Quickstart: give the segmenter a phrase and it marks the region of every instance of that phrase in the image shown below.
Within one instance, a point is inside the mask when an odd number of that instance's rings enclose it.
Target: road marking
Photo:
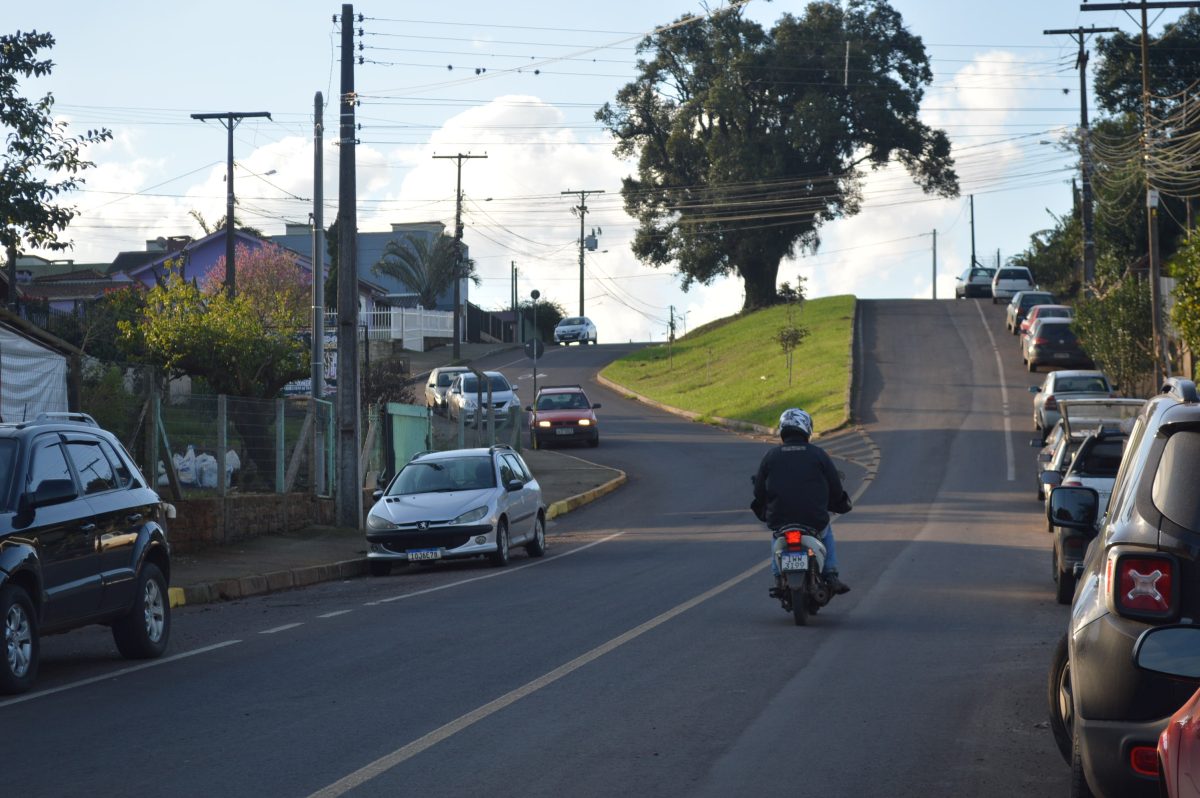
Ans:
[[[1016,480],[1014,453],[1012,441],[1012,429],[1007,387],[1004,376],[1002,359],[992,331],[982,310],[982,303],[975,304],[987,335],[990,341],[996,359],[1004,417],[1005,443],[1007,463],[1007,480],[1012,482]]]
[[[424,595],[467,584],[518,572],[525,569],[550,562],[582,551],[624,535],[627,531],[621,531],[596,541],[584,545],[561,554],[545,557],[525,565],[493,571],[487,574],[434,587],[364,603],[364,606],[372,606]]]
[[[292,623],[269,629],[260,631],[259,634],[268,635],[273,634],[298,627],[304,625],[301,623]]]
[[[336,798],[354,789],[490,716],[553,683],[700,604],[724,592],[767,568],[769,562],[762,562],[711,589],[602,644],[514,690],[460,717],[351,773],[334,783],[312,794],[309,798]]]
[[[2,708],[95,683],[112,679],[149,668],[155,667],[202,654],[240,643],[240,640],[230,640],[201,648],[129,667],[99,676],[89,678],[51,689],[35,692],[0,702],[0,708]]]
[[[316,617],[323,619],[331,618],[350,613],[353,610],[341,610],[327,613],[319,615]]]

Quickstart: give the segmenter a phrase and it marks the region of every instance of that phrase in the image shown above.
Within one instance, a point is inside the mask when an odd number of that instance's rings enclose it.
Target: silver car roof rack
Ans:
[[[80,412],[67,412],[43,411],[38,414],[32,422],[36,424],[49,423],[80,423],[95,427],[99,427],[99,425],[91,415]]]

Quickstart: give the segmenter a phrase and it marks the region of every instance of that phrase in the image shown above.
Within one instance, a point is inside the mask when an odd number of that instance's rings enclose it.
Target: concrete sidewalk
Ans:
[[[172,606],[193,605],[257,595],[367,574],[365,535],[360,530],[313,526],[292,534],[261,536],[233,544],[173,555],[170,596]],[[563,451],[532,450],[521,453],[541,486],[550,519],[598,498],[624,484],[625,472],[588,462]]]

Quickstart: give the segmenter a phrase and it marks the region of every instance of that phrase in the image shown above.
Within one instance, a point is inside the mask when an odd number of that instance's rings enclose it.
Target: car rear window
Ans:
[[[1057,379],[1054,388],[1055,393],[1086,392],[1095,392],[1106,393],[1110,390],[1104,380],[1098,377],[1070,377]]]
[[[1094,477],[1115,477],[1121,461],[1123,441],[1119,439],[1098,441],[1089,448],[1081,451],[1082,456],[1081,461],[1073,464],[1072,471],[1079,476]]]
[[[1005,268],[1007,269],[1002,269],[998,272],[997,279],[1004,280],[1029,280],[1029,275],[1024,269],[1017,269]]]
[[[1152,499],[1155,505],[1164,516],[1176,524],[1192,531],[1200,531],[1200,491],[1196,491],[1196,474],[1200,472],[1200,431],[1185,430],[1176,433],[1168,439],[1158,466],[1152,489]]]
[[[1052,297],[1047,294],[1023,294],[1021,298],[1021,308],[1026,309],[1042,304],[1048,304],[1052,301]]]

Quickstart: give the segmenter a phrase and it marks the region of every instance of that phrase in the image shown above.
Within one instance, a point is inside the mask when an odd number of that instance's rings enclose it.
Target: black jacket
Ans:
[[[852,505],[830,456],[820,447],[810,443],[802,436],[785,438],[782,444],[771,449],[762,460],[754,481],[754,500],[752,507],[757,517],[773,529],[788,524],[799,524],[822,530],[829,524],[829,512],[844,513],[850,511]]]

